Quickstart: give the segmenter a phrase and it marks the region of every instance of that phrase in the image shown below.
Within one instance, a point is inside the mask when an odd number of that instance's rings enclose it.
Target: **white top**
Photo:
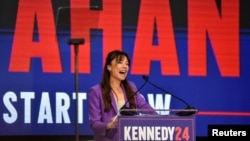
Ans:
[[[120,101],[116,101],[117,109],[119,110],[125,103],[125,101],[123,100],[118,100]]]

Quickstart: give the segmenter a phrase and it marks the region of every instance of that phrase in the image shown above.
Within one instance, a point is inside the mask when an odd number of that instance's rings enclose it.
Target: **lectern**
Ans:
[[[156,140],[163,141],[195,141],[196,139],[195,124],[195,114],[187,116],[179,116],[174,113],[180,110],[173,110],[167,115],[162,115],[160,114],[156,115],[140,114],[131,116],[123,115],[119,115],[118,118],[118,141],[158,141]]]

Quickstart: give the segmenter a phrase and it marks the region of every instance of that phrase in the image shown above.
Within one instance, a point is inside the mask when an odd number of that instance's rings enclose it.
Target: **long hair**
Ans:
[[[111,89],[110,82],[110,71],[108,71],[107,66],[110,65],[113,60],[116,59],[116,62],[118,62],[124,59],[124,57],[126,57],[128,61],[128,62],[130,66],[130,60],[127,54],[127,53],[117,50],[113,50],[115,51],[112,51],[107,55],[105,63],[103,70],[103,72],[101,84],[102,95],[105,106],[104,111],[107,112],[110,110],[111,106],[111,97],[110,93]],[[135,100],[133,98],[129,98],[134,94],[135,90],[134,91],[128,82],[127,79],[126,79],[121,82],[124,87],[126,94],[127,99],[128,97],[130,108],[132,108],[132,109],[136,108]]]

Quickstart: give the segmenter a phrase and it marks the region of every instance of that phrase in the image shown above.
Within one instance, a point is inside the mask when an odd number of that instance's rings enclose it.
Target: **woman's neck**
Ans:
[[[114,80],[111,79],[110,81],[110,85],[112,89],[120,89],[121,87],[121,81],[116,80],[112,79]]]

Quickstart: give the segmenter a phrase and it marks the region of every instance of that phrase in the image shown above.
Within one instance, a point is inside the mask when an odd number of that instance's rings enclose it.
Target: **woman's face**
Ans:
[[[129,69],[129,64],[128,59],[124,56],[121,60],[117,59],[113,59],[111,63],[112,64],[107,66],[109,71],[110,71],[110,77],[113,79],[119,80],[120,81],[125,80]]]

